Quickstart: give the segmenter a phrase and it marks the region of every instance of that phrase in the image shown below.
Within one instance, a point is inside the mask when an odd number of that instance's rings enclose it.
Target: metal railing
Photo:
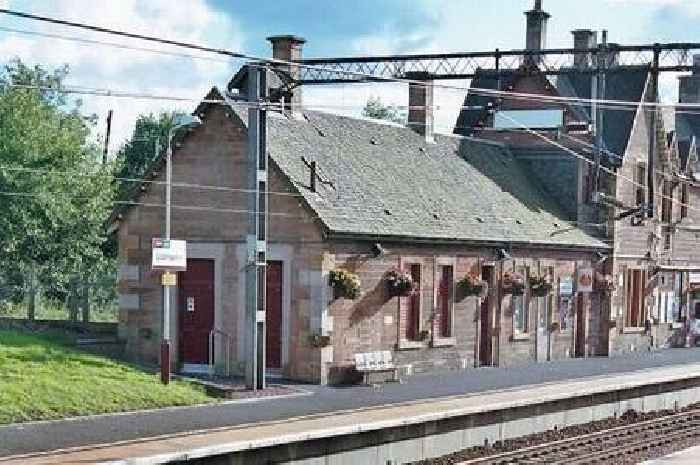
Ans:
[[[230,334],[218,328],[214,328],[210,331],[209,338],[209,357],[208,361],[209,369],[209,374],[211,375],[215,373],[216,363],[216,353],[215,348],[216,336],[219,335],[222,342],[223,353],[224,357],[224,373],[227,377],[231,375],[231,353],[233,338]]]

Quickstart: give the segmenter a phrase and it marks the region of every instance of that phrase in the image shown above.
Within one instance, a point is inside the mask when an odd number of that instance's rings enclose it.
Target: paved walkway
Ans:
[[[250,425],[243,427],[230,427],[166,436],[139,441],[98,446],[0,459],[1,465],[69,465],[93,463],[116,465],[160,465],[166,463],[187,461],[243,451],[259,452],[263,448],[292,444],[315,444],[316,440],[337,441],[358,448],[363,441],[355,434],[433,422],[452,418],[498,411],[503,412],[515,407],[567,399],[574,393],[579,396],[591,396],[645,385],[700,377],[700,363],[653,368],[622,374],[589,377],[480,393],[417,401],[407,404],[396,404],[350,411],[340,415],[332,413]],[[459,449],[454,436],[449,440],[421,442],[419,447],[403,442],[394,450],[389,448],[392,461],[402,463],[440,455]],[[370,449],[351,452],[342,457],[336,457],[331,463],[386,463],[386,450]],[[508,433],[518,436],[529,431],[530,421],[517,420],[496,428],[501,434]],[[481,443],[484,430],[477,427],[471,430],[477,436],[476,443]],[[589,409],[590,419],[594,416],[593,409]],[[396,438],[391,432],[385,438]],[[486,426],[492,434],[495,428]],[[565,421],[566,414],[562,414],[561,421]],[[261,457],[260,464],[267,461]]]
[[[247,425],[269,421],[290,419],[312,415],[413,402],[424,400],[568,380],[675,365],[700,362],[700,349],[673,349],[650,353],[641,353],[623,357],[568,360],[507,369],[487,368],[440,374],[427,374],[407,378],[406,384],[386,384],[381,390],[360,386],[340,388],[309,386],[313,394],[308,396],[271,399],[253,403],[233,403],[88,417],[61,421],[30,423],[0,427],[0,457],[4,456],[107,443],[215,428]]]

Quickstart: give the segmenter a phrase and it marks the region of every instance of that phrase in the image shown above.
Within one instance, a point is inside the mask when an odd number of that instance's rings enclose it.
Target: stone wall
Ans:
[[[172,238],[188,240],[188,255],[192,258],[210,258],[216,260],[215,287],[219,288],[216,299],[215,325],[232,336],[233,371],[243,372],[245,368],[243,345],[245,330],[243,326],[245,245],[247,223],[246,166],[247,134],[243,122],[233,113],[220,106],[212,106],[204,117],[204,124],[187,135],[175,149],[173,159]],[[320,229],[314,216],[304,209],[296,196],[277,194],[293,192],[292,186],[272,162],[269,177],[269,209],[269,234],[270,260],[283,260],[284,275],[289,281],[284,292],[286,323],[283,333],[286,356],[282,372],[297,379],[320,380],[320,349],[312,350],[308,341],[315,325],[319,325],[323,299],[320,293],[326,288],[321,283],[322,254]],[[125,341],[128,355],[135,360],[151,364],[158,363],[160,341],[162,330],[162,292],[158,273],[150,271],[151,239],[162,236],[164,225],[164,171],[154,177],[155,183],[147,183],[137,201],[152,206],[136,205],[126,211],[118,226],[120,270],[120,295],[119,336]],[[171,331],[174,348],[178,343],[177,319],[178,303],[178,290],[173,288]],[[173,368],[177,370],[179,353],[173,350]],[[177,186],[178,183],[205,187]]]
[[[494,361],[499,366],[513,366],[537,361],[536,331],[537,327],[537,298],[525,297],[529,304],[528,331],[524,334],[514,335],[512,297],[503,294],[499,283],[503,272],[527,266],[533,275],[546,268],[553,268],[556,284],[560,278],[573,276],[577,265],[590,265],[590,254],[554,251],[522,250],[513,251],[513,260],[500,263],[483,259],[494,256],[494,249],[446,246],[423,247],[401,244],[381,243],[388,250],[385,255],[374,257],[367,243],[332,243],[325,271],[338,268],[358,274],[362,283],[362,295],[356,300],[334,299],[329,291],[328,309],[332,322],[333,359],[326,362],[331,381],[338,381],[351,372],[354,364],[354,354],[382,350],[392,351],[394,360],[404,373],[416,373],[425,371],[464,369],[478,365],[480,310],[481,300],[477,297],[456,298],[453,305],[452,335],[447,340],[437,337],[436,314],[438,289],[436,277],[437,266],[443,263],[454,263],[454,284],[468,272],[479,272],[482,264],[494,265],[495,284],[488,293],[494,299],[492,307],[494,325],[493,338]],[[406,336],[406,319],[409,297],[391,297],[386,290],[385,274],[393,268],[407,269],[413,263],[421,264],[420,329],[431,330],[426,340],[408,340]],[[553,328],[552,323],[559,320],[557,284],[550,298],[553,305],[545,330],[551,339],[550,359],[560,359],[574,356],[574,326],[578,323],[574,315],[568,328]],[[586,355],[596,355],[607,350],[607,342],[601,329],[600,307],[591,308],[592,299],[599,305],[599,299],[583,298],[584,307]]]

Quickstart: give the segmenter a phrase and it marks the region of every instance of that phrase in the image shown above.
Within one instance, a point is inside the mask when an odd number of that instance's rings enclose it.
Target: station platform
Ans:
[[[380,390],[359,386],[343,388],[305,386],[310,395],[266,400],[254,403],[226,403],[214,405],[97,416],[61,421],[28,423],[0,427],[0,464],[134,463],[145,464],[238,455],[242,462],[252,463],[246,453],[253,453],[262,460],[277,460],[303,464],[364,463],[396,464],[444,454],[484,442],[509,438],[568,424],[577,424],[621,414],[628,409],[647,411],[675,408],[700,401],[700,349],[672,349],[615,358],[594,358],[562,361],[508,369],[490,368],[411,377],[403,384],[386,384]],[[313,451],[325,450],[322,458]],[[233,458],[225,463],[238,463]]]

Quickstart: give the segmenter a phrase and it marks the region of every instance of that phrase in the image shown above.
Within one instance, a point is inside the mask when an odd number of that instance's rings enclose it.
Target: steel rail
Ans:
[[[548,442],[516,450],[479,457],[460,462],[456,465],[515,464],[531,464],[540,463],[575,464],[603,462],[610,459],[642,450],[657,447],[691,437],[700,437],[700,408],[629,425],[625,425],[563,439]],[[635,435],[643,435],[641,439],[634,439]]]

